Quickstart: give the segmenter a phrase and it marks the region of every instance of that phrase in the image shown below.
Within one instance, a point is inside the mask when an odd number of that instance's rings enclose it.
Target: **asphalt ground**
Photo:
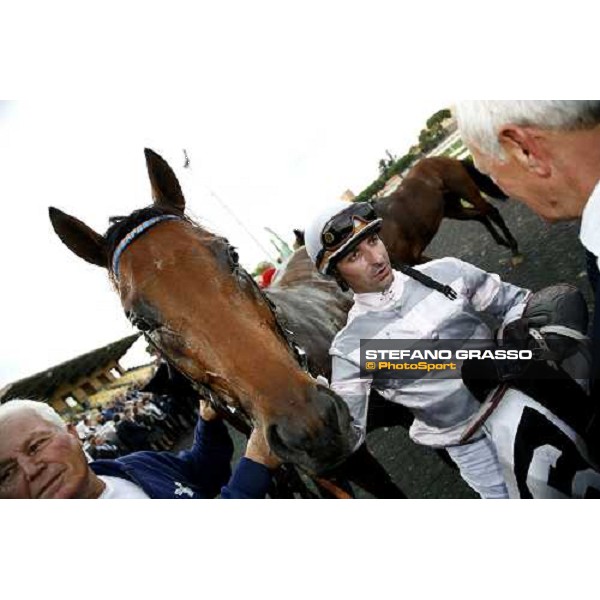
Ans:
[[[444,220],[440,229],[426,253],[430,258],[454,256],[490,272],[498,273],[504,280],[535,291],[555,283],[570,283],[576,285],[583,293],[592,311],[593,295],[587,279],[583,249],[578,238],[579,222],[548,225],[518,201],[492,202],[499,208],[506,223],[519,244],[524,260],[519,266],[512,266],[509,251],[497,245],[482,225],[476,222]],[[367,435],[367,442],[372,452],[409,498],[477,498],[476,494],[465,484],[456,471],[428,448],[416,445],[410,440],[406,429],[397,426],[375,430]],[[243,453],[245,441],[236,431],[232,431],[235,447],[234,465]],[[357,498],[372,497],[356,486],[354,490]],[[184,446],[192,440],[185,438],[179,446]]]

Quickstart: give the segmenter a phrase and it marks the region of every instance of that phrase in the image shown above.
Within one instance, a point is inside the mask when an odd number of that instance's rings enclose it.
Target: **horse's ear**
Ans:
[[[185,210],[185,200],[180,185],[174,172],[163,158],[152,150],[145,148],[145,153],[146,161],[155,205],[167,208],[172,208],[182,212]]]
[[[296,244],[300,247],[305,245],[305,235],[304,231],[298,229],[294,229],[293,232],[295,236],[296,240]]]
[[[49,214],[54,230],[63,243],[76,255],[90,263],[107,268],[108,264],[108,260],[105,242],[104,238],[79,220],[53,207],[49,207]]]

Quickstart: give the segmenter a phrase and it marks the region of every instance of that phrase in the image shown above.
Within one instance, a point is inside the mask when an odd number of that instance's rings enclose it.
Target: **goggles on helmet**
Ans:
[[[377,216],[371,204],[364,202],[360,202],[351,205],[328,221],[324,227],[321,236],[322,247],[317,257],[316,265],[320,268],[325,258],[333,259],[333,255],[345,245],[356,237],[368,226],[376,222],[380,223],[382,221]]]

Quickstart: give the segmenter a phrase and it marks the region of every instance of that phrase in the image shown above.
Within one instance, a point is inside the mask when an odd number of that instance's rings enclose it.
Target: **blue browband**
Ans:
[[[129,245],[144,232],[155,225],[160,222],[171,220],[181,220],[181,217],[174,215],[160,215],[147,220],[142,223],[133,229],[122,239],[113,253],[112,264],[112,271],[117,283],[119,280],[119,262],[122,254]]]

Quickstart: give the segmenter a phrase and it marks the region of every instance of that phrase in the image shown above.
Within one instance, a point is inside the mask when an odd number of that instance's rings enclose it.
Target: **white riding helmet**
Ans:
[[[305,230],[305,242],[307,253],[319,272],[324,275],[328,274],[333,263],[349,249],[353,247],[369,234],[377,231],[381,228],[382,219],[377,217],[372,206],[365,202],[354,203],[339,200],[328,203],[308,225]]]

